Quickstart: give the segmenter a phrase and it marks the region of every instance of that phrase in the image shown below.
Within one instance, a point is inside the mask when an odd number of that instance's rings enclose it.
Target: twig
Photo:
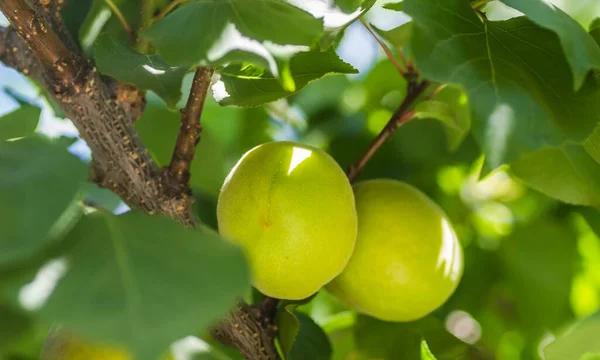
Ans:
[[[444,89],[446,88],[448,84],[441,84],[426,96],[427,100],[430,100],[438,94]]]
[[[406,78],[410,70],[410,66],[402,51],[399,51],[399,55],[404,66],[403,68],[392,53],[388,46],[382,41],[379,37],[364,20],[361,16],[360,21],[363,25],[377,42],[380,46],[386,55],[402,76]]]
[[[200,119],[205,101],[210,85],[212,76],[214,72],[214,68],[210,67],[199,67],[196,71],[187,103],[185,107],[182,111],[180,127],[171,161],[168,170],[168,175],[171,180],[174,180],[181,185],[187,186],[190,176],[190,167],[195,155],[195,147],[199,141],[202,128]]]
[[[113,12],[117,17],[121,23],[123,27],[130,36],[132,36],[133,32],[126,19],[122,13],[112,0],[105,0],[106,4],[110,7]]]
[[[411,120],[414,115],[414,110],[409,109],[422,93],[426,90],[429,85],[429,81],[425,80],[419,83],[415,82],[409,82],[407,95],[401,104],[391,117],[386,125],[357,162],[349,166],[347,170],[347,175],[351,182],[354,182],[358,177],[364,167],[376,152],[384,143],[401,125]]]
[[[175,0],[170,3],[155,17],[155,21],[161,20],[163,18],[169,13],[177,6],[185,2],[189,1],[191,0]]]

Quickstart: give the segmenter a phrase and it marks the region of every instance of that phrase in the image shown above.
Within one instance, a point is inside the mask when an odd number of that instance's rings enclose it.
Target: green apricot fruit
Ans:
[[[452,227],[443,211],[423,193],[410,185],[393,180],[379,180],[364,181],[354,186],[358,219],[358,233],[354,252],[344,271],[325,288],[348,307],[385,321],[412,321],[426,316],[445,302],[456,289],[463,272],[463,259],[462,248]]]
[[[254,286],[263,293],[274,298],[295,300],[309,297],[339,274],[347,264],[354,247],[357,231],[357,219],[352,188],[342,169],[329,155],[318,149],[291,142],[272,142],[260,145],[247,152],[234,167],[226,179],[219,195],[217,210],[219,232],[225,237],[241,245],[250,262]]]

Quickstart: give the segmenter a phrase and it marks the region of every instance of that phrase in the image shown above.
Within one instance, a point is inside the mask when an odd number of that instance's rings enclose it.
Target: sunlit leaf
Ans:
[[[575,324],[568,328],[556,338],[556,340],[544,348],[545,360],[582,359],[584,355],[600,355],[600,342],[598,342],[598,335],[600,332],[600,312],[593,315]],[[584,359],[595,359],[596,357],[589,356]]]
[[[163,61],[159,56],[155,55],[149,56],[138,53],[132,47],[127,44],[114,39],[108,35],[103,35],[97,40],[95,50],[95,56],[96,64],[100,72],[113,77],[118,81],[134,85],[141,90],[152,90],[162,98],[171,107],[175,107],[181,96],[181,84],[187,68],[171,66]]]
[[[448,138],[448,145],[451,150],[456,150],[467,135],[471,124],[471,114],[468,100],[463,91],[455,87],[446,87],[433,96],[431,100],[425,100],[418,103],[415,107],[415,117],[424,119],[431,118],[440,121],[445,127]]]
[[[563,50],[573,73],[574,88],[579,89],[584,82],[589,71],[593,69],[600,70],[600,47],[577,21],[564,12],[559,8],[543,0],[500,0],[505,4],[522,12],[535,23],[556,33],[560,39]]]
[[[578,92],[573,92],[573,78],[560,43],[553,32],[543,29],[524,17],[498,22],[481,19],[468,3],[460,0],[449,0],[441,4],[434,0],[406,0],[404,10],[414,18],[413,35],[410,45],[418,67],[426,78],[444,83],[460,83],[465,89],[472,105],[472,129],[486,156],[486,163],[491,169],[516,159],[525,151],[530,151],[561,143],[568,139],[583,141],[596,125],[600,111],[600,87],[588,80]]]
[[[515,174],[533,188],[553,198],[572,204],[593,206],[600,209],[600,163],[596,162],[581,145],[566,145],[558,148],[548,148],[527,154],[512,164],[511,167]]]
[[[37,107],[29,105],[25,105],[10,113],[0,117],[0,141],[15,138],[24,137],[30,135],[34,132],[38,125],[41,110]]]
[[[285,90],[275,76],[267,70],[251,65],[230,65],[221,71],[221,83],[217,83],[213,88],[214,93],[221,105],[256,106],[291,95],[296,91]],[[325,52],[314,51],[297,54],[290,60],[290,73],[296,85],[297,92],[310,82],[330,73],[350,74],[358,71],[340,59],[332,49]],[[223,86],[226,93],[221,96]]]

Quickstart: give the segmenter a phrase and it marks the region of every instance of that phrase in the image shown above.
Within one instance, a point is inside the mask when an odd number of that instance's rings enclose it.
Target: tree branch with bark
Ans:
[[[134,121],[141,115],[140,106],[134,108],[132,104],[139,105],[141,93],[130,86],[101,75],[70,38],[60,19],[60,0],[39,2],[32,0],[5,0],[0,3],[0,10],[13,26],[0,29],[0,61],[38,82],[57,102],[91,149],[92,155],[90,180],[118,194],[130,207],[142,209],[150,214],[162,214],[194,228],[199,224],[192,212],[193,198],[187,184],[189,168],[201,128],[199,119],[213,69],[199,69],[190,99],[182,114],[182,127],[170,167],[166,170],[161,169],[153,160],[134,127]],[[236,346],[244,356],[250,359],[278,359],[274,343],[274,333],[271,316],[264,316],[265,309],[261,306],[254,307],[241,303],[213,332],[221,342]],[[171,176],[164,176],[165,172],[174,174],[175,181],[164,181]]]
[[[198,227],[198,222],[192,212],[193,198],[189,187],[190,167],[202,129],[200,118],[214,69],[209,67],[199,67],[196,71],[189,98],[181,116],[181,124],[172,158],[168,167],[161,169],[153,160],[134,127],[134,122],[141,115],[145,101],[143,94],[132,86],[101,75],[69,36],[60,17],[61,0],[6,0],[0,3],[0,9],[13,26],[0,29],[0,61],[38,82],[61,107],[91,149],[90,180],[118,194],[130,207],[142,209],[148,213],[165,215],[190,227]],[[267,297],[259,304],[253,307],[241,301],[211,332],[214,338],[225,344],[237,348],[246,359],[280,359],[274,341],[277,331],[275,324],[278,300]],[[360,160],[349,168],[348,176],[353,181],[374,153],[397,128],[410,117],[410,107],[427,86],[428,82],[417,83],[411,79],[407,97],[378,137]]]

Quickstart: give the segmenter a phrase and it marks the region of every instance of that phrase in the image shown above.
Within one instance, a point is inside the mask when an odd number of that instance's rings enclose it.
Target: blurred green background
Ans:
[[[483,179],[478,179],[482,162],[477,144],[469,137],[454,151],[450,151],[444,128],[433,120],[419,120],[402,127],[380,150],[368,164],[359,180],[374,178],[393,178],[413,184],[438,202],[450,217],[463,245],[466,259],[464,277],[457,291],[447,303],[434,314],[453,335],[479,349],[482,359],[515,360],[541,359],[543,347],[570,324],[598,311],[600,306],[600,229],[592,229],[590,218],[599,216],[597,212],[560,203],[529,189],[512,175],[509,168],[498,169]],[[220,186],[232,166],[244,152],[261,143],[274,140],[294,140],[322,148],[331,154],[344,168],[356,160],[387,121],[402,99],[405,81],[382,54],[373,39],[357,22],[348,29],[338,49],[342,58],[360,70],[359,75],[326,77],[311,84],[294,96],[257,108],[222,108],[209,98],[202,118],[204,129],[192,170],[192,184],[197,198],[196,209],[203,222],[216,229],[215,207]],[[394,359],[393,346],[370,346],[369,342],[396,345],[402,341],[401,331],[369,330],[374,322],[346,310],[327,293],[321,292],[312,303],[300,307],[300,311],[309,315],[328,333],[333,345],[334,359],[360,359],[356,348],[378,348],[382,353],[366,357]],[[17,73],[0,64],[0,116],[20,107],[18,99],[24,99],[43,108],[38,131],[50,137],[76,137],[77,133],[68,120],[61,119],[38,89]],[[169,160],[179,125],[179,113],[169,110],[159,97],[148,92],[146,110],[136,125],[144,141],[160,164],[166,164]],[[555,0],[556,4],[587,27],[594,17],[600,16],[600,0]],[[376,7],[368,13],[368,20],[380,28],[390,28],[405,20]],[[87,197],[119,213],[128,210],[115,196],[95,188]],[[513,12],[495,2],[487,8],[489,19],[502,19],[514,16]],[[89,160],[89,149],[79,139],[69,149],[84,160]],[[356,331],[365,331],[360,344],[355,344],[349,328],[354,323]],[[189,73],[183,84],[183,94],[188,93],[191,79]]]

